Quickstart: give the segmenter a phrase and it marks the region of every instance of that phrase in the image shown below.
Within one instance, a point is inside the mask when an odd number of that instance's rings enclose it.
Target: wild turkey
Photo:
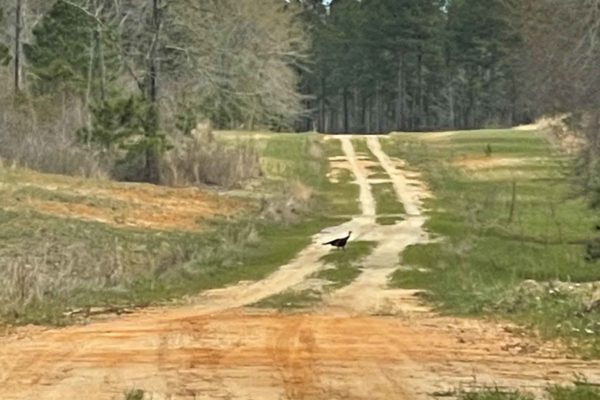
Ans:
[[[322,244],[325,245],[330,245],[339,248],[345,249],[345,247],[353,231],[349,231],[348,235],[346,237],[342,238],[335,239],[331,241]]]

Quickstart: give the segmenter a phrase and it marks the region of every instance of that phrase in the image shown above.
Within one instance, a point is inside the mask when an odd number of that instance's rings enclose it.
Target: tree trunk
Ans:
[[[515,126],[519,124],[520,116],[518,116],[518,111],[517,107],[518,99],[518,91],[517,84],[514,72],[511,75],[511,118],[511,126]]]
[[[152,0],[152,25],[151,30],[153,38],[148,55],[147,88],[147,98],[151,104],[147,117],[148,133],[147,131],[148,140],[145,157],[146,161],[145,168],[147,182],[158,183],[160,179],[159,167],[160,159],[160,144],[158,139],[159,119],[158,94],[159,86],[158,82],[159,66],[159,45],[161,25],[160,10],[161,0]]]
[[[398,55],[398,64],[397,87],[396,110],[395,129],[400,130],[404,129],[405,96],[404,73],[404,57],[401,52]]]
[[[106,98],[106,71],[104,53],[104,39],[102,27],[98,24],[96,24],[95,37],[96,47],[98,54],[98,64],[100,75],[100,89],[99,87],[101,101],[104,102]],[[98,9],[99,7],[99,0],[95,0],[95,8]]]
[[[148,59],[148,80],[147,91],[148,89],[147,97],[152,103],[156,103],[158,96],[158,66],[159,62],[158,57],[158,52],[160,33],[160,29],[161,23],[159,14],[160,12],[160,0],[152,0],[152,27],[153,39],[152,41]]]
[[[423,119],[423,61],[422,63],[423,57],[422,50],[419,50],[417,57],[417,90],[416,113],[416,120],[415,122],[418,129],[422,129]]]
[[[21,91],[22,75],[22,56],[21,58],[22,51],[21,36],[23,28],[22,25],[23,18],[22,17],[22,0],[16,0],[15,24],[15,28],[14,71],[14,89],[15,93],[19,93]]]
[[[343,91],[342,95],[343,107],[343,132],[345,133],[349,133],[349,117],[348,96],[348,92],[347,88],[344,88]]]
[[[326,127],[325,126],[325,106],[326,84],[325,77],[321,77],[320,82],[320,87],[319,104],[318,109],[319,107],[318,124],[318,131],[322,133],[325,132]]]
[[[339,114],[337,109],[337,97],[334,102],[335,106],[334,108],[333,106],[329,108],[331,125],[329,129],[329,132],[338,133],[339,127],[340,126],[339,115]]]
[[[363,122],[361,119],[362,114],[361,111],[361,105],[360,96],[358,88],[354,87],[353,90],[353,107],[352,126],[352,130],[358,132],[362,132],[362,126]]]
[[[372,120],[371,115],[372,117],[371,103],[370,99],[366,97],[365,102],[365,107],[364,107],[366,115],[365,117],[366,131],[365,133],[372,133],[372,128],[371,124]]]
[[[382,104],[381,87],[380,82],[377,82],[376,87],[375,113],[376,123],[376,133],[381,133],[383,129],[382,124],[382,109],[383,105]]]
[[[448,110],[446,115],[447,121],[447,128],[452,129],[457,126],[456,122],[455,109],[455,86],[453,82],[452,76],[448,69],[448,72],[446,73],[447,91],[447,104]]]
[[[95,45],[94,34],[91,34],[90,40],[89,51],[88,63],[87,80],[87,85],[85,95],[85,108],[89,111],[91,102],[93,81],[94,72],[95,54]],[[88,112],[87,119],[87,128],[86,143],[88,146],[91,144],[92,136],[92,113]]]

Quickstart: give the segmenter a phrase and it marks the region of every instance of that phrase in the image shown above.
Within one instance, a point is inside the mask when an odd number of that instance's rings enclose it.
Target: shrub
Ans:
[[[0,97],[0,159],[7,163],[44,172],[86,177],[105,178],[109,176],[110,165],[114,162],[109,154],[94,146],[82,146],[73,133],[83,124],[83,106],[80,101],[65,94],[60,94],[51,97],[32,99],[24,97],[20,101],[15,103],[10,99]]]
[[[209,125],[204,125],[192,131],[192,135],[186,136],[181,135],[171,138],[172,148],[166,152],[161,168],[161,182],[171,186],[194,185],[216,185],[229,188],[238,187],[245,181],[262,175],[260,164],[259,154],[254,144],[249,141],[243,141],[226,144],[218,142],[214,137]]]

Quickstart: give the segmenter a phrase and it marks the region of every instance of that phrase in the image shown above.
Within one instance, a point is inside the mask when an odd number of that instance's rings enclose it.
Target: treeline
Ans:
[[[568,113],[593,148],[598,148],[596,108],[600,97],[598,87],[599,0],[534,0],[526,2],[509,0],[243,0],[0,0],[0,159],[51,172],[92,175],[99,171],[114,178],[164,183],[171,176],[199,176],[198,149],[204,149],[202,165],[218,164],[225,157],[211,143],[190,143],[191,131],[203,120],[220,129],[256,129],[367,133],[400,130],[466,129],[517,125],[546,113]],[[245,170],[229,161],[232,170]]]
[[[548,115],[559,116],[570,134],[583,144],[576,160],[576,170],[580,185],[591,198],[593,206],[600,208],[600,0],[571,0],[558,2],[551,0],[537,0],[528,2],[512,2],[513,13],[520,16],[519,27],[524,40],[522,54],[524,81],[524,88],[531,104],[537,115]]]
[[[504,0],[333,0],[328,8],[319,1],[305,1],[305,18],[311,29],[313,42],[310,72],[303,74],[302,91],[313,99],[306,103],[313,113],[300,124],[302,128],[330,132],[380,132],[394,130],[427,130],[447,128],[475,128],[488,126],[508,126],[527,121],[531,115],[524,103],[520,86],[518,50],[521,43],[520,33],[512,20],[514,16]]]
[[[190,132],[202,121],[210,121],[213,127],[227,129],[290,129],[302,109],[302,97],[297,89],[299,61],[305,55],[308,41],[296,7],[291,7],[280,0],[0,0],[0,77],[0,159],[52,172],[90,174],[98,170],[118,179],[163,183],[168,175],[182,176],[164,163],[176,155],[193,161],[195,154],[183,154],[185,149],[206,148],[202,157],[213,157],[214,163],[229,164],[208,140],[200,146],[189,143]],[[186,165],[190,175],[199,175],[197,165]]]

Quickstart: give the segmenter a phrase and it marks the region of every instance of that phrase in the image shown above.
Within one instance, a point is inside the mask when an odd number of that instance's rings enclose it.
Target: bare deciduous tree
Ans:
[[[197,99],[206,116],[219,126],[252,128],[286,121],[290,123],[302,109],[302,98],[298,91],[297,67],[305,57],[306,38],[295,8],[277,0],[254,1],[250,0],[208,0],[200,2],[185,0],[177,0],[172,3],[171,35],[188,37],[188,47],[172,47],[167,50],[178,52],[185,67],[178,79]]]
[[[520,18],[524,44],[523,56],[525,81],[529,83],[529,95],[539,114],[544,113],[564,114],[569,115],[567,121],[574,132],[580,133],[585,140],[586,145],[582,152],[580,159],[579,171],[587,189],[600,193],[600,188],[596,182],[600,172],[600,83],[600,0],[534,0],[526,2],[507,0]]]

